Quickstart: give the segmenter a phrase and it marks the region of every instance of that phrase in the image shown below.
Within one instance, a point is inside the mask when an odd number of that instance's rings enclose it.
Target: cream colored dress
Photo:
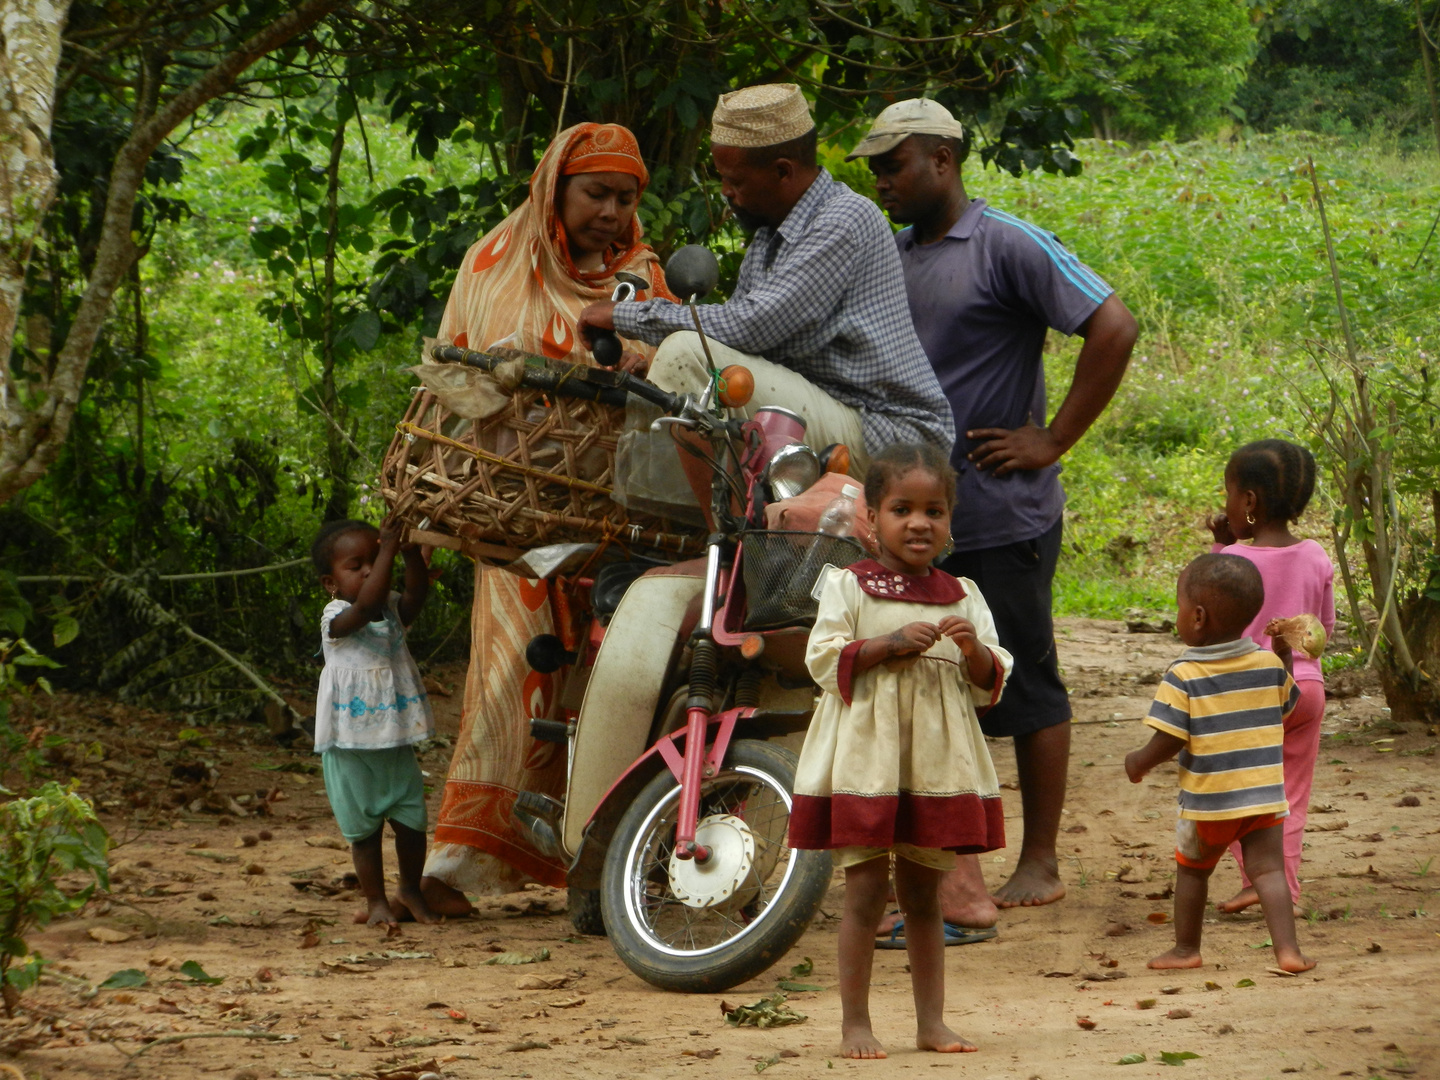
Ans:
[[[790,829],[790,846],[808,849],[915,847],[973,853],[1004,847],[1003,817],[996,774],[978,723],[978,712],[998,701],[1013,660],[999,644],[990,611],[974,582],[933,569],[924,577],[894,573],[871,559],[844,569],[828,569],[807,651],[806,666],[823,691],[800,755]],[[852,674],[854,658],[864,640],[887,635],[911,622],[937,623],[952,614],[969,620],[995,659],[998,677],[992,690],[971,685],[963,653],[945,636],[922,656]]]

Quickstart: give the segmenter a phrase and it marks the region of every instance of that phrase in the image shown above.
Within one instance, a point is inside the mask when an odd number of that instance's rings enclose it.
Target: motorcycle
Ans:
[[[818,453],[803,442],[805,419],[781,406],[762,406],[749,421],[730,419],[727,412],[748,402],[749,372],[738,364],[717,372],[712,362],[710,383],[700,395],[673,395],[627,372],[579,367],[574,377],[547,377],[553,390],[618,403],[633,396],[660,409],[655,428],[674,425],[710,450],[713,528],[701,564],[664,568],[644,560],[614,561],[573,582],[554,634],[530,641],[526,660],[539,673],[566,671],[568,707],[557,720],[532,719],[532,736],[566,746],[567,782],[564,800],[522,791],[513,808],[514,823],[540,852],[567,859],[571,920],[581,933],[605,934],[628,969],[659,988],[685,992],[720,991],[758,976],[788,951],[808,928],[831,882],[830,854],[790,849],[786,842],[798,746],[814,708],[816,690],[803,661],[817,602],[814,591],[826,565],[845,567],[867,555],[854,538],[766,529],[766,503],[803,493],[827,471],[845,471],[849,452],[838,444]],[[691,305],[713,285],[718,270],[705,248],[686,248],[667,263],[667,280]],[[455,347],[435,347],[435,359],[491,368],[495,358]],[[550,568],[532,551],[527,574],[558,574],[571,564],[561,552]],[[618,342],[595,353],[612,364],[619,358]]]

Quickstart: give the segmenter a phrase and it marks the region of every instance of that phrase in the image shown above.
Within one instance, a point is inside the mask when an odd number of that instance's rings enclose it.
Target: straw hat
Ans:
[[[756,85],[720,96],[712,118],[711,145],[750,148],[768,147],[785,143],[804,135],[815,127],[806,99],[796,84],[783,83]]]

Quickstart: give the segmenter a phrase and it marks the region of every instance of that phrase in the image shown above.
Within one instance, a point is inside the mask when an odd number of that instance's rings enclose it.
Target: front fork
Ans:
[[[702,863],[710,859],[709,849],[695,842],[701,788],[707,766],[706,731],[712,712],[718,672],[718,648],[710,635],[714,619],[716,598],[719,588],[722,549],[719,536],[712,536],[708,545],[705,584],[700,618],[693,635],[692,661],[689,676],[685,751],[679,777],[681,788],[677,819],[676,854],[680,859],[693,859]],[[718,769],[718,761],[709,766]]]

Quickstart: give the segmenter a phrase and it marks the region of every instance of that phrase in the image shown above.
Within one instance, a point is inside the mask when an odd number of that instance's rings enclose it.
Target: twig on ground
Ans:
[[[138,1058],[156,1046],[195,1039],[216,1038],[234,1038],[257,1039],[269,1041],[292,1041],[296,1036],[283,1033],[253,1031],[229,1030],[221,1032],[199,1032],[172,1034],[160,1037],[146,1044],[133,1053],[125,1051],[115,1042],[108,1043],[131,1062]]]

